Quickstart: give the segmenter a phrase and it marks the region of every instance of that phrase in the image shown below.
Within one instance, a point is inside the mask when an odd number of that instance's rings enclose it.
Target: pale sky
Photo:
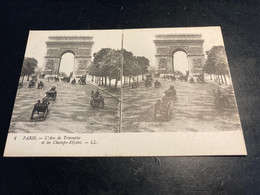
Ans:
[[[155,46],[153,41],[156,34],[179,34],[200,33],[205,41],[203,47],[205,52],[213,47],[213,46],[220,45],[224,46],[222,36],[221,29],[218,27],[194,27],[190,28],[168,28],[146,29],[130,29],[124,30],[124,49],[131,51],[134,55],[139,56],[144,56],[150,60],[150,65],[155,66]],[[46,46],[45,42],[47,41],[49,36],[53,36],[57,35],[62,36],[93,36],[94,44],[92,48],[92,55],[97,52],[102,48],[121,49],[122,30],[79,30],[77,31],[30,31],[27,43],[27,46],[25,54],[26,57],[33,57],[37,59],[39,67],[42,67],[45,54],[46,54]],[[72,68],[71,65],[71,61],[72,57],[68,57],[69,55],[64,56],[62,62],[62,66],[67,67],[68,65],[68,69],[64,68],[63,72],[70,72]]]

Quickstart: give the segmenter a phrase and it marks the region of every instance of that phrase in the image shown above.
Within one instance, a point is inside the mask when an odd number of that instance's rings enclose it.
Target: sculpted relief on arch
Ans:
[[[168,69],[167,68],[167,60],[164,58],[160,58],[159,65],[159,69],[164,70]]]
[[[54,70],[55,62],[53,59],[49,59],[47,62],[46,66],[46,70],[51,71],[53,71]]]

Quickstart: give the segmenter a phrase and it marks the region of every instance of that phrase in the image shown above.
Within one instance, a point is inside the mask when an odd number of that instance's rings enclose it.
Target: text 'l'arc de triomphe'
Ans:
[[[155,39],[154,41],[156,49],[155,61],[157,70],[162,73],[174,73],[174,53],[178,51],[182,51],[186,53],[187,56],[189,73],[191,75],[197,75],[202,73],[202,70],[205,59],[204,54],[203,45],[204,41],[201,34],[161,34],[155,35]]]
[[[94,43],[93,38],[94,37],[88,36],[50,36],[46,42],[47,50],[46,56],[44,58],[44,63],[43,68],[45,76],[46,75],[58,75],[60,66],[61,59],[62,55],[69,52],[70,53],[74,54],[73,77],[78,77],[84,75],[86,75],[87,69],[91,62],[91,50]]]

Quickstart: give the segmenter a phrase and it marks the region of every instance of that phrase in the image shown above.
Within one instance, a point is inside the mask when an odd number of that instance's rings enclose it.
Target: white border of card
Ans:
[[[53,157],[57,156],[66,157],[109,157],[132,156],[194,156],[247,155],[247,152],[242,130],[228,66],[227,64],[228,75],[230,88],[233,93],[233,99],[235,107],[235,117],[231,119],[226,118],[219,121],[216,120],[216,125],[208,125],[204,122],[200,127],[200,123],[186,122],[189,128],[185,129],[185,125],[173,122],[169,123],[161,118],[154,119],[148,125],[144,122],[140,125],[135,127],[131,126],[129,131],[124,130],[124,120],[137,120],[137,114],[124,119],[124,95],[127,94],[127,90],[142,90],[137,88],[123,87],[123,79],[119,79],[118,88],[121,88],[118,98],[121,103],[118,103],[118,122],[117,127],[119,130],[112,131],[106,130],[107,121],[102,123],[102,115],[97,114],[99,123],[94,130],[88,131],[88,125],[85,124],[86,132],[77,129],[77,123],[70,122],[57,119],[57,123],[53,122],[46,129],[39,127],[48,122],[48,117],[43,121],[22,121],[22,113],[32,112],[33,106],[26,106],[22,98],[17,99],[20,94],[19,90],[27,90],[26,94],[30,93],[26,85],[24,88],[18,89],[14,108],[7,138],[4,154],[5,157]],[[150,66],[156,66],[152,70],[156,72],[161,71],[161,75],[165,76],[164,80],[160,77],[163,86],[163,82],[170,83],[170,81],[165,81],[168,68],[175,74],[171,65],[175,62],[172,55],[164,65],[158,57],[170,55],[166,52],[162,54],[165,41],[165,39],[177,43],[178,51],[186,51],[187,53],[190,74],[185,76],[190,79],[192,74],[197,75],[196,71],[201,71],[201,68],[192,64],[191,58],[196,56],[203,56],[206,60],[202,60],[203,66],[207,63],[207,58],[208,52],[213,46],[220,45],[224,46],[222,35],[220,27],[188,27],[185,28],[128,29],[118,30],[42,31],[30,31],[26,48],[25,57],[34,57],[38,62],[38,67],[41,67],[41,71],[47,74],[48,70],[46,63],[46,58],[51,58],[58,54],[53,55],[55,49],[53,45],[65,40],[66,44],[77,44],[73,40],[68,41],[69,37],[85,37],[84,41],[89,40],[93,38],[94,45],[92,51],[85,48],[77,48],[80,54],[73,53],[75,58],[82,59],[89,57],[90,61],[85,63],[86,67],[93,63],[93,54],[98,52],[101,48],[112,48],[110,54],[114,52],[115,55],[123,55],[123,49],[133,52],[133,55],[140,56],[146,56],[150,62]],[[180,39],[185,39],[185,36],[193,43],[189,51]],[[70,131],[62,131],[62,126],[64,123],[64,129],[68,123],[72,123],[70,128],[75,128]],[[202,49],[198,48],[195,42],[200,44],[202,38],[204,44]],[[48,86],[54,80],[49,82],[50,74],[47,81],[46,76],[43,80]],[[46,52],[47,40],[49,45],[53,46],[50,51]],[[188,109],[186,121],[189,121],[189,116],[193,114]],[[219,96],[213,94],[211,98],[219,98],[224,96],[223,94]],[[93,111],[88,99],[89,112]],[[186,81],[177,81],[174,82],[181,85]],[[234,126],[226,124],[230,119]],[[43,92],[35,91],[39,94],[45,94],[46,88]],[[120,73],[120,78],[124,78],[122,70]],[[196,80],[194,85],[202,86]],[[217,82],[215,90],[221,85]],[[82,67],[84,68],[84,63],[78,60],[77,63],[83,63]],[[124,65],[123,58],[121,60],[122,64],[121,69]],[[132,121],[130,124],[134,125],[138,123]],[[175,47],[169,46],[167,51]],[[162,99],[160,106],[166,101]],[[154,100],[153,105],[157,105],[156,100]],[[155,106],[150,112],[155,112]],[[94,112],[100,112],[98,107]],[[177,91],[177,97],[179,88],[174,87]],[[165,111],[158,111],[159,115]],[[197,126],[191,129],[192,124]],[[133,94],[127,98],[135,97]],[[86,55],[83,53],[84,51],[89,53]],[[21,102],[25,106],[19,106]],[[211,118],[211,122],[214,122],[214,118]],[[76,73],[74,66],[73,73]],[[134,84],[135,79],[131,78]],[[168,67],[166,63],[171,63]],[[65,83],[71,87],[70,83]],[[37,99],[33,100],[36,104]],[[190,84],[188,79],[186,83]],[[158,44],[156,49],[155,43]],[[146,90],[150,89],[142,87]],[[94,98],[95,94],[90,98]],[[133,106],[137,110],[137,106]],[[82,128],[81,124],[78,128]],[[80,65],[73,65],[77,67]],[[29,104],[32,102],[28,100]],[[126,105],[130,107],[133,105]]]

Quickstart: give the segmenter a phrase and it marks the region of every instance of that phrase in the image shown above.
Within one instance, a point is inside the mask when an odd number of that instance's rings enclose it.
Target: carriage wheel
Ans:
[[[163,115],[167,121],[169,120],[168,111],[167,109],[166,111]]]
[[[31,114],[31,118],[29,119],[33,120],[34,112],[34,108]]]
[[[170,117],[170,108],[168,108],[166,114],[167,121],[169,121]]]
[[[44,120],[45,120],[49,111],[49,109],[47,108],[44,114]]]
[[[95,106],[94,107],[94,102],[93,98],[90,102],[90,103],[93,109]]]

